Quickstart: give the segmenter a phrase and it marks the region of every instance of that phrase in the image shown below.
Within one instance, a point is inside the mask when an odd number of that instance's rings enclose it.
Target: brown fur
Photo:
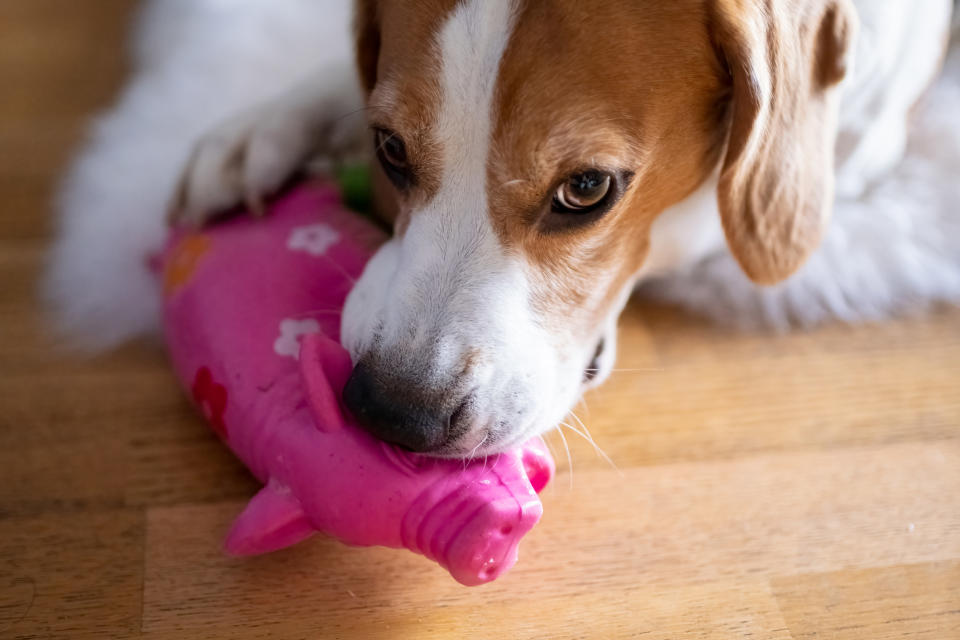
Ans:
[[[644,264],[651,224],[662,210],[686,197],[706,178],[717,159],[722,140],[716,98],[722,89],[700,2],[682,0],[675,2],[617,2],[601,4],[527,2],[502,63],[492,156],[489,171],[491,217],[505,245],[526,254],[536,271],[535,304],[552,325],[582,337],[596,331],[618,295]],[[629,191],[607,216],[588,228],[545,234],[534,222],[549,206],[556,187],[570,172],[593,166],[634,172]],[[499,186],[517,179],[523,181],[505,190]]]
[[[791,275],[818,244],[830,207],[836,108],[830,90],[844,76],[846,55],[857,22],[848,0],[615,0],[589,4],[574,0],[528,0],[520,3],[515,29],[501,64],[488,175],[489,216],[505,248],[526,256],[535,284],[534,301],[541,315],[560,333],[594,339],[601,321],[644,263],[652,223],[661,212],[684,199],[710,176],[727,146],[720,179],[719,206],[730,248],[750,278],[770,284]],[[439,185],[439,141],[431,139],[430,125],[439,107],[438,66],[432,42],[455,0],[361,0],[357,25],[359,66],[369,96],[372,122],[402,134],[419,183],[407,196],[380,185],[401,234],[413,209],[433,196]],[[537,223],[549,207],[554,190],[571,172],[592,167],[631,171],[634,176],[628,192],[604,218],[585,228],[547,234]]]
[[[790,0],[759,2],[752,0],[716,0],[713,13],[714,36],[732,77],[732,107],[730,136],[719,185],[720,216],[732,252],[750,279],[762,284],[777,283],[797,270],[819,244],[832,207],[837,108],[836,93],[830,91],[846,74],[846,59],[856,27],[856,13],[847,0]]]

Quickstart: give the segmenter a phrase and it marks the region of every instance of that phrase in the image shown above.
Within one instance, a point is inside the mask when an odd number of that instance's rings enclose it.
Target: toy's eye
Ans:
[[[606,204],[609,196],[613,191],[614,177],[609,173],[598,170],[591,169],[571,175],[558,189],[553,200],[553,209],[555,213],[578,214],[591,213]]]
[[[394,132],[387,129],[377,128],[374,132],[374,138],[376,154],[388,177],[398,188],[403,189],[409,187],[412,182],[412,174],[409,164],[406,146],[402,138]]]

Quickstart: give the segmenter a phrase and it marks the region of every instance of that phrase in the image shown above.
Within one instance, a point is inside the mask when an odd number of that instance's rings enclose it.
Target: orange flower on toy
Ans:
[[[227,429],[224,419],[228,396],[226,388],[222,385],[214,381],[210,368],[203,367],[197,371],[191,390],[193,399],[214,431],[222,439],[227,440]]]
[[[185,237],[174,247],[167,261],[164,273],[164,293],[167,297],[189,282],[193,275],[201,259],[210,248],[211,242],[207,236],[200,234],[193,234]]]

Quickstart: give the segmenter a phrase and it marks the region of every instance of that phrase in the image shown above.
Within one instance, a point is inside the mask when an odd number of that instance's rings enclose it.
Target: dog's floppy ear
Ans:
[[[836,86],[845,76],[857,25],[857,15],[849,0],[714,0],[713,29],[715,44],[728,71],[731,92],[729,141],[720,176],[718,195],[722,223],[730,249],[748,277],[760,284],[774,284],[794,273],[817,247],[831,213],[838,102]]]
[[[381,34],[380,30],[377,0],[355,0],[354,30],[356,42],[356,60],[362,86],[367,95],[371,92],[376,84],[381,44]]]

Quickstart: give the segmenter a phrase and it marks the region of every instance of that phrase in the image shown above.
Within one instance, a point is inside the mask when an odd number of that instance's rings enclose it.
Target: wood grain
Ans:
[[[785,336],[736,335],[671,310],[634,302],[624,317],[619,371],[566,421],[579,429],[581,418],[616,468],[569,430],[572,470],[556,433],[549,439],[557,454],[559,476],[544,494],[545,518],[524,542],[518,567],[497,583],[473,590],[457,586],[441,569],[405,551],[348,548],[321,537],[268,557],[236,561],[220,553],[222,534],[257,485],[189,410],[156,344],[142,343],[90,361],[60,352],[46,332],[34,289],[51,229],[49,205],[57,179],[96,110],[110,103],[125,71],[123,44],[134,0],[3,0],[0,4],[0,72],[6,91],[0,99],[0,380],[0,638],[601,638],[918,638],[933,640],[960,638],[960,312],[945,310],[926,317],[855,328],[836,326]]]
[[[826,637],[841,639],[867,638],[881,640],[907,637],[934,640],[960,638],[960,564],[956,560],[924,564],[892,566],[858,571],[849,570],[819,574],[797,575],[773,581],[773,590],[789,622],[789,627],[795,639]]]

